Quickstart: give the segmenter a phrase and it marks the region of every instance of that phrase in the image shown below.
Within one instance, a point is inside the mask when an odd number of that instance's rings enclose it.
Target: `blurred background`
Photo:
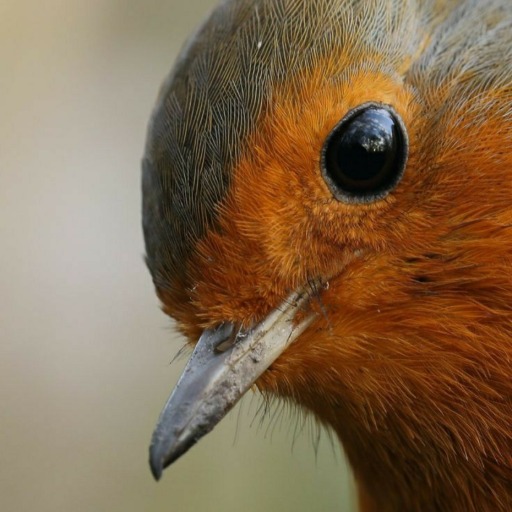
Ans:
[[[161,81],[168,72],[184,39],[213,6],[214,0],[88,0],[49,0],[45,2],[0,0],[0,326],[0,511],[125,511],[226,511],[354,511],[353,485],[339,449],[296,414],[276,408],[262,414],[260,398],[252,393],[208,436],[166,472],[159,485],[152,480],[148,465],[148,445],[158,414],[186,361],[170,362],[182,344],[169,319],[160,312],[143,259],[144,250],[140,224],[140,165],[147,121]]]

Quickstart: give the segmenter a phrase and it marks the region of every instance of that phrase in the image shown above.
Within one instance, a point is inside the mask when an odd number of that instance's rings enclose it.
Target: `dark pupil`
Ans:
[[[392,126],[371,126],[363,124],[364,119],[355,119],[351,124],[343,135],[340,141],[337,152],[338,166],[348,178],[359,181],[364,180],[369,180],[380,174],[390,160],[393,153],[394,145],[394,140],[392,136]],[[388,118],[383,121],[389,121]]]
[[[382,108],[370,107],[342,123],[331,136],[326,156],[327,170],[334,182],[345,191],[351,193],[371,192],[376,193],[392,185],[396,177],[396,167],[400,166],[398,145],[400,136],[396,121],[388,111]]]

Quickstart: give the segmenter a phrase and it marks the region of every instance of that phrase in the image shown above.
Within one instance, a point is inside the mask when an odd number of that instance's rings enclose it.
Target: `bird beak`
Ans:
[[[305,292],[293,295],[278,308],[274,310],[259,324],[248,330],[237,330],[233,324],[225,323],[214,329],[204,330],[183,373],[160,415],[150,446],[150,466],[155,479],[160,479],[163,469],[179,458],[203,436],[212,430],[260,376],[297,337],[303,332],[313,319],[313,313],[305,317],[297,325],[295,318],[297,313],[309,299],[309,294]]]

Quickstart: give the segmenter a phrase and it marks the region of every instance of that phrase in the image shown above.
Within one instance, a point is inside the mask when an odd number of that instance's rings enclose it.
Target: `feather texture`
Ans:
[[[230,321],[249,326],[260,320],[295,288],[320,279],[330,285],[319,294],[318,319],[272,366],[257,383],[261,390],[293,401],[309,409],[341,438],[360,485],[364,510],[482,512],[512,510],[512,66],[512,3],[508,0],[391,0],[241,0],[224,2],[190,40],[161,91],[149,129],[143,168],[143,213],[148,265],[165,311],[177,319],[183,332],[194,341],[201,329]],[[345,204],[334,199],[320,174],[320,153],[328,133],[349,110],[369,100],[392,105],[403,119],[410,137],[410,155],[403,179],[387,198],[372,204]]]

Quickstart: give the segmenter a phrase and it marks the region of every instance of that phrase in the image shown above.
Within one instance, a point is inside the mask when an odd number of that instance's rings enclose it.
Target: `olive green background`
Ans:
[[[1,512],[214,511],[352,511],[355,505],[353,486],[342,456],[323,433],[319,443],[313,422],[298,413],[274,406],[262,412],[260,397],[251,393],[216,429],[170,469],[158,485],[152,480],[147,463],[147,447],[158,413],[184,365],[184,359],[168,364],[184,342],[174,334],[172,322],[161,313],[143,262],[143,244],[140,226],[139,170],[147,122],[159,86],[185,37],[215,3],[211,0],[157,0],[124,2],[119,0],[49,0],[44,2],[0,0],[0,497]]]

